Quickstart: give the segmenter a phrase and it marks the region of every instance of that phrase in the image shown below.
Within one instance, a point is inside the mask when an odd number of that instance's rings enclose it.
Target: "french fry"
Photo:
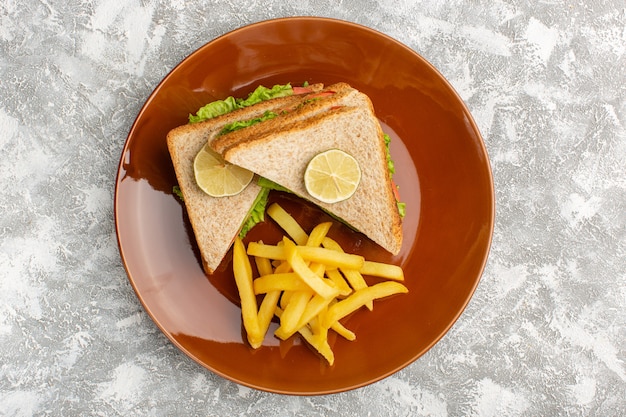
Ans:
[[[283,289],[276,289],[272,291],[265,291],[266,294],[263,299],[259,308],[257,319],[259,327],[259,333],[265,335],[268,329],[275,312],[282,290]],[[261,276],[267,276],[268,274],[272,274],[273,271],[270,260],[266,258],[255,257],[255,262],[258,271]],[[253,281],[253,287],[256,287],[258,279]],[[255,288],[255,294],[259,294],[258,293]]]
[[[247,250],[248,255],[265,258],[278,261],[282,261],[286,260],[286,254],[283,246],[273,245],[269,245],[257,242],[249,242]]]
[[[325,273],[326,266],[324,264],[318,263],[310,263],[309,267],[316,275],[322,278],[324,277]]]
[[[259,332],[260,334],[265,335],[267,332],[272,319],[274,317],[276,308],[277,308],[279,299],[281,295],[281,290],[277,290],[266,293],[264,297],[259,308],[258,317],[257,322],[258,320]]]
[[[287,261],[283,260],[284,261],[276,261],[280,263],[275,267],[274,272],[275,274],[291,272],[292,271],[291,267]]]
[[[284,210],[281,206],[275,203],[266,208],[266,212],[298,245],[305,245],[308,239],[308,235],[291,215]]]
[[[284,310],[287,306],[289,303],[291,298],[295,292],[296,291],[283,291],[281,295],[281,296],[279,304],[280,308]]]
[[[348,284],[338,269],[326,270],[326,274],[330,280],[332,280],[339,291],[338,295],[344,297],[348,295],[353,291]]]
[[[353,269],[342,269],[340,270],[345,277],[346,280],[354,290],[359,290],[367,287],[367,284],[361,273],[357,270]]]
[[[307,324],[307,325],[311,330],[313,334],[319,334],[321,331],[321,323],[320,316],[326,313],[327,307],[325,307],[321,314],[318,316],[313,317]]]
[[[363,265],[364,259],[361,255],[349,254],[321,247],[298,246],[297,250],[302,257],[307,261],[320,263],[330,267],[350,269],[354,269],[359,270]]]
[[[260,332],[257,313],[257,303],[253,288],[251,264],[246,252],[243,242],[237,237],[235,240],[233,248],[233,269],[235,281],[240,297],[243,324],[246,331],[249,343],[254,348],[260,347],[265,335]]]
[[[276,203],[268,208],[269,215],[285,230],[286,236],[275,245],[268,245],[261,242],[250,242],[247,249],[239,238],[235,240],[233,252],[233,271],[241,302],[243,324],[250,344],[254,348],[261,346],[273,316],[278,316],[280,324],[273,335],[282,340],[281,347],[288,343],[291,336],[297,333],[331,365],[335,362],[334,354],[329,342],[329,329],[350,342],[356,339],[355,333],[344,326],[340,320],[363,306],[371,309],[375,299],[409,291],[400,281],[405,280],[401,267],[365,260],[362,256],[345,253],[339,244],[326,235],[333,223],[327,222],[318,223],[308,235],[291,215]],[[382,278],[389,280],[370,286],[364,280],[364,275]],[[254,257],[259,277],[253,280],[250,256]],[[257,309],[257,295],[264,295]]]
[[[298,330],[298,332],[321,356],[332,366],[334,362],[334,354],[326,339],[325,343],[320,341],[320,338],[315,335],[309,327],[305,326]],[[279,308],[277,308],[276,313],[281,318],[283,311]]]
[[[378,277],[398,281],[404,281],[404,274],[402,268],[396,265],[377,262],[371,261],[366,260],[361,268],[359,272],[363,275]]]
[[[311,320],[319,315],[328,305],[332,300],[328,298],[324,298],[319,295],[314,295],[308,302],[302,314],[298,323],[297,327],[300,328],[308,324]]]
[[[254,280],[253,285],[255,294],[261,294],[268,293],[272,291],[296,291],[309,290],[310,288],[296,273],[292,272],[286,273],[276,273],[262,276]]]
[[[286,273],[274,273],[267,275],[260,276],[253,281],[253,285],[254,293],[258,295],[268,293],[272,291],[296,291],[309,290],[311,289],[301,278],[296,272],[288,272]],[[320,276],[320,274],[312,269],[313,272]]]
[[[295,291],[285,308],[281,317],[280,318],[280,327],[275,331],[275,335],[281,339],[284,340],[288,338],[299,329],[298,324],[307,304],[313,295],[311,290],[308,289],[303,291]]]
[[[310,326],[304,326],[305,332],[310,329],[311,333],[310,338],[304,338],[310,344],[330,363],[331,367],[334,362],[334,354],[328,342],[328,329],[321,328],[320,318],[325,314],[326,308],[319,316],[313,318],[310,323]]]
[[[309,233],[308,239],[305,246],[315,247],[319,247],[329,230],[332,225],[332,222],[323,222],[314,227],[310,234]]]
[[[303,259],[308,262],[314,262],[323,264],[331,268],[342,268],[356,270],[358,271],[362,268],[365,261],[362,256],[353,254],[348,254],[334,250],[321,247],[303,246],[295,246],[296,250]],[[250,242],[247,251],[248,255],[258,257],[262,257],[274,260],[287,260],[286,245],[281,246],[275,245],[268,245],[256,242]]]
[[[355,268],[340,268],[341,271],[352,288],[356,291],[367,287],[367,284],[361,273]],[[335,241],[327,237],[322,242],[323,247],[342,253],[344,252],[342,247]],[[365,306],[371,311],[373,308],[373,302],[368,302]]]
[[[323,346],[328,345],[328,333],[329,327],[325,325],[325,318],[327,314],[328,310],[326,308],[320,315],[312,320],[313,325],[312,327],[316,329],[313,333],[313,341],[316,346]]]
[[[303,327],[299,332],[308,343],[315,348],[318,353],[323,356],[331,367],[334,363],[334,353],[328,343],[327,339],[324,339],[317,337],[306,327]]]
[[[257,270],[260,276],[268,275],[273,273],[273,269],[269,258],[259,257],[255,257],[254,259],[257,267]]]
[[[385,281],[354,292],[348,297],[332,305],[329,309],[324,319],[323,327],[329,327],[335,322],[355,311],[359,308],[376,299],[383,298],[395,294],[408,292],[408,289],[403,285],[394,281]]]
[[[287,255],[287,260],[292,268],[311,289],[323,297],[328,298],[335,297],[339,292],[335,287],[330,285],[308,267],[303,259],[298,252],[294,243],[287,239],[284,239],[285,245],[285,251]]]
[[[335,321],[331,326],[330,328],[343,337],[347,340],[352,341],[356,340],[356,336],[355,333],[346,328],[341,322],[337,321]]]

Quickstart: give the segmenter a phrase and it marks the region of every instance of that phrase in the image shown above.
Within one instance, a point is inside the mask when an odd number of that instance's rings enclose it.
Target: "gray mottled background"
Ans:
[[[622,1],[409,1],[326,1],[286,0],[265,4],[253,0],[237,1],[4,0],[0,4],[0,211],[0,416],[54,415],[353,416],[546,416],[551,415],[626,416],[626,58],[626,4]],[[369,26],[398,39],[428,59],[450,80],[467,104],[483,134],[493,167],[498,211],[492,251],[481,283],[463,316],[441,342],[415,363],[381,382],[344,394],[315,397],[278,396],[240,387],[205,370],[178,351],[143,312],[121,265],[114,229],[113,197],[116,169],[126,135],[143,102],[160,81],[180,60],[209,40],[245,24],[293,14],[335,17]]]

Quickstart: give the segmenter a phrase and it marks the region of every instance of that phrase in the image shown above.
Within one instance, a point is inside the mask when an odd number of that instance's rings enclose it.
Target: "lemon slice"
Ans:
[[[232,196],[237,194],[244,190],[251,181],[254,175],[253,172],[227,162],[207,144],[200,151],[196,156],[194,160],[194,172],[196,181],[199,187],[207,194],[213,197],[219,197]]]
[[[313,197],[325,203],[334,203],[348,199],[353,195],[359,184],[361,177],[361,171],[358,162],[352,156],[345,152],[338,149],[332,149],[313,156],[305,171],[304,178],[305,186],[308,193]]]

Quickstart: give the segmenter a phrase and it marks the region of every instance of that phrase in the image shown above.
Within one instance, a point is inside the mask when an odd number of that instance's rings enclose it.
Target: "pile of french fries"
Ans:
[[[233,256],[234,275],[240,298],[243,323],[250,345],[254,348],[260,347],[268,330],[273,317],[278,316],[280,325],[273,334],[283,341],[297,333],[331,365],[334,363],[334,354],[328,341],[328,332],[332,330],[349,341],[356,340],[355,334],[343,325],[340,320],[363,306],[372,310],[374,300],[409,291],[400,281],[404,281],[404,274],[399,266],[365,260],[362,256],[345,253],[339,244],[327,236],[332,223],[324,222],[317,225],[308,235],[294,218],[275,202],[267,210],[268,215],[287,233],[277,245],[270,245],[259,242],[250,242],[247,248],[238,237],[234,243]],[[387,279],[370,286],[365,282],[364,275]],[[259,277],[253,277],[251,258],[255,261]],[[262,294],[263,298],[259,307],[256,297]]]

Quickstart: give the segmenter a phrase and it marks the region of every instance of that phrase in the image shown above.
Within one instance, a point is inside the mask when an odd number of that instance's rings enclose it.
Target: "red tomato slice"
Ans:
[[[308,87],[304,87],[294,86],[293,88],[292,86],[293,94],[295,95],[311,93],[312,91],[312,89]]]
[[[315,93],[308,96],[306,97],[309,99],[321,98],[330,96],[336,93],[333,91],[323,91],[321,92]]]
[[[392,187],[396,201],[401,201],[398,187],[397,186],[393,180],[391,180],[392,186]]]

